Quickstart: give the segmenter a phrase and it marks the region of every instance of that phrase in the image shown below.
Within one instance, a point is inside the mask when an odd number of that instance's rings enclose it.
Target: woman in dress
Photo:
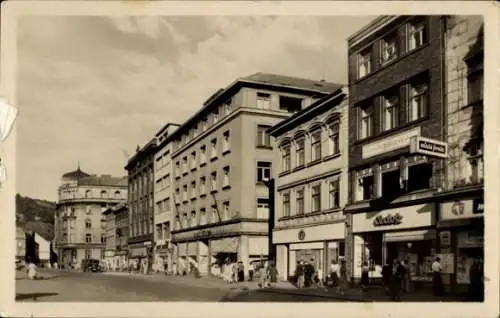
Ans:
[[[36,266],[33,262],[29,262],[28,269],[28,278],[32,280],[35,279],[36,279],[37,275]]]

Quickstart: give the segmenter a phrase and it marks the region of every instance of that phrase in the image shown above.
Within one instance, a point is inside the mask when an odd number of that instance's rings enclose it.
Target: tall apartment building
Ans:
[[[106,223],[105,228],[105,244],[104,257],[108,270],[118,270],[127,268],[128,262],[128,246],[127,242],[128,228],[128,216],[127,203],[125,202],[116,205],[110,206],[103,211]]]
[[[276,265],[281,279],[289,279],[295,272],[297,262],[303,261],[312,262],[317,269],[321,269],[328,274],[329,264],[344,257],[345,245],[345,219],[342,211],[347,201],[348,177],[348,145],[347,141],[348,127],[348,99],[339,84],[336,91],[269,129],[269,133],[275,140],[281,154],[281,167],[276,179],[277,201],[273,234],[273,244],[277,246]]]
[[[125,167],[128,173],[129,190],[128,203],[129,220],[128,255],[129,260],[135,263],[140,263],[142,268],[151,269],[153,259],[154,201],[154,157],[156,150],[156,138],[154,138],[141,148],[138,146],[136,150],[136,154],[130,159]]]
[[[444,129],[445,113],[443,103],[444,70],[443,66],[444,46],[444,25],[442,16],[383,16],[374,20],[348,39],[349,97],[350,101],[349,118],[349,202],[345,210],[350,231],[347,240],[346,252],[350,260],[348,268],[350,275],[355,279],[360,279],[363,261],[369,262],[372,278],[380,277],[382,266],[393,259],[408,260],[412,281],[431,281],[431,264],[437,252],[437,233],[436,226],[437,208],[435,194],[442,189],[445,176],[444,167],[448,152]],[[442,256],[445,273],[451,270],[446,262],[447,258]]]
[[[446,181],[442,192],[438,194],[439,210],[438,220],[440,253],[452,254],[455,265],[450,276],[451,290],[464,290],[470,282],[469,270],[475,258],[484,258],[484,175],[483,152],[484,148],[483,135],[483,46],[483,20],[481,16],[448,16],[445,20],[445,101],[446,118],[445,122],[446,140],[449,146],[449,156],[446,162]]]
[[[279,162],[279,155],[266,130],[327,94],[337,89],[337,85],[324,82],[260,73],[240,78],[227,87],[220,90],[205,102],[202,108],[166,139],[174,143],[171,157],[174,164],[174,205],[175,221],[172,240],[176,246],[176,266],[179,273],[196,269],[202,275],[210,273],[214,264],[220,264],[226,260],[242,261],[247,273],[249,262],[265,257],[268,252],[268,241],[269,194],[264,182],[273,176],[273,170]]]
[[[91,175],[84,172],[79,168],[63,175],[58,192],[57,208],[55,214],[55,247],[59,258],[58,263],[66,267],[80,265],[82,259],[104,259],[104,237],[105,220],[101,213],[109,206],[127,201],[127,177],[113,177],[109,175]]]
[[[155,179],[154,190],[154,200],[155,204],[154,211],[154,221],[155,225],[154,240],[154,259],[154,270],[163,271],[166,267],[169,272],[172,268],[172,256],[173,248],[171,242],[171,234],[173,215],[173,189],[172,185],[173,173],[173,166],[171,162],[172,147],[172,143],[167,141],[167,137],[175,131],[181,125],[168,123],[156,134],[158,144],[154,159],[155,170],[154,175]]]

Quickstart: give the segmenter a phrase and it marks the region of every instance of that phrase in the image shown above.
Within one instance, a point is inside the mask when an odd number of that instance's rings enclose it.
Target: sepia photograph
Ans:
[[[68,3],[61,7],[75,10],[68,14],[32,13],[10,15],[18,1],[2,3],[2,93],[12,108],[9,119],[16,122],[1,151],[1,197],[9,199],[16,250],[2,261],[2,269],[15,269],[15,304],[143,302],[242,303],[332,303],[400,305],[404,303],[467,304],[479,306],[475,313],[485,312],[486,286],[491,282],[498,293],[498,278],[484,273],[498,273],[498,242],[485,239],[491,234],[483,209],[498,207],[498,189],[487,190],[492,204],[485,204],[485,176],[498,179],[495,162],[498,144],[487,143],[485,104],[498,105],[486,97],[485,74],[486,59],[485,28],[490,28],[483,14],[383,14],[366,10],[359,14],[276,14],[276,10],[263,14],[233,14],[212,7],[209,14],[159,11],[155,14],[140,14],[147,4],[130,6],[127,14],[84,14]],[[489,297],[489,303],[499,303],[497,294]],[[7,130],[3,113],[1,132]],[[6,243],[14,239],[3,233]]]

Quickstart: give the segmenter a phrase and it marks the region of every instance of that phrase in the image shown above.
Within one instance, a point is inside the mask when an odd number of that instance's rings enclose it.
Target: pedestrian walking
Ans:
[[[369,284],[369,267],[367,261],[363,262],[361,280],[361,287],[364,291]]]
[[[238,282],[244,282],[244,266],[243,262],[239,261],[238,264]]]
[[[270,262],[268,269],[268,278],[269,276],[268,285],[269,287],[276,283],[277,283],[278,273],[277,269],[274,263],[275,262]]]
[[[37,278],[37,273],[36,266],[33,261],[32,263],[31,260],[28,265],[28,278],[31,280],[33,280]]]
[[[434,295],[437,296],[442,296],[443,294],[443,284],[441,275],[442,269],[442,267],[440,263],[440,258],[436,257],[435,261],[432,264],[433,287]]]
[[[393,301],[398,301],[400,300],[401,288],[401,284],[403,277],[404,274],[403,269],[398,259],[394,259],[393,261],[390,285],[391,296]]]
[[[263,265],[262,263],[261,266],[259,270],[259,287],[262,288],[266,288],[267,286],[267,274],[268,270],[267,268],[268,266],[266,261]]]
[[[345,289],[347,286],[347,276],[346,261],[343,259],[342,259],[340,264],[339,271],[339,278],[337,286],[337,291],[340,295],[344,295],[345,291]]]
[[[476,258],[473,263],[469,271],[470,282],[469,286],[468,295],[469,300],[478,301],[482,302],[484,299],[484,271],[482,262],[480,258]]]
[[[338,286],[339,276],[339,271],[340,267],[337,261],[336,260],[332,260],[332,262],[330,266],[330,275],[332,287],[336,287]]]
[[[404,260],[404,261],[402,264],[404,272],[403,283],[403,291],[407,293],[411,292],[411,278],[410,267],[408,261],[409,260]]]
[[[304,286],[305,281],[304,270],[304,265],[302,261],[299,261],[296,268],[296,275],[295,273],[296,279],[296,284],[298,288],[303,288]]]
[[[251,262],[250,261],[249,268],[249,276],[248,281],[253,281],[254,271],[255,271],[254,264]]]
[[[231,265],[232,277],[231,276],[232,282],[233,283],[237,283],[238,281],[238,264],[235,262],[234,261]]]

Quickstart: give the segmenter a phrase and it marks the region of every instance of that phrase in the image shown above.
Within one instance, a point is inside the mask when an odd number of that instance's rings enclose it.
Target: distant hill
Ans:
[[[47,240],[52,240],[54,233],[54,213],[56,209],[56,203],[51,201],[29,198],[31,197],[24,197],[17,193],[16,198],[16,224],[26,231],[34,231]]]

